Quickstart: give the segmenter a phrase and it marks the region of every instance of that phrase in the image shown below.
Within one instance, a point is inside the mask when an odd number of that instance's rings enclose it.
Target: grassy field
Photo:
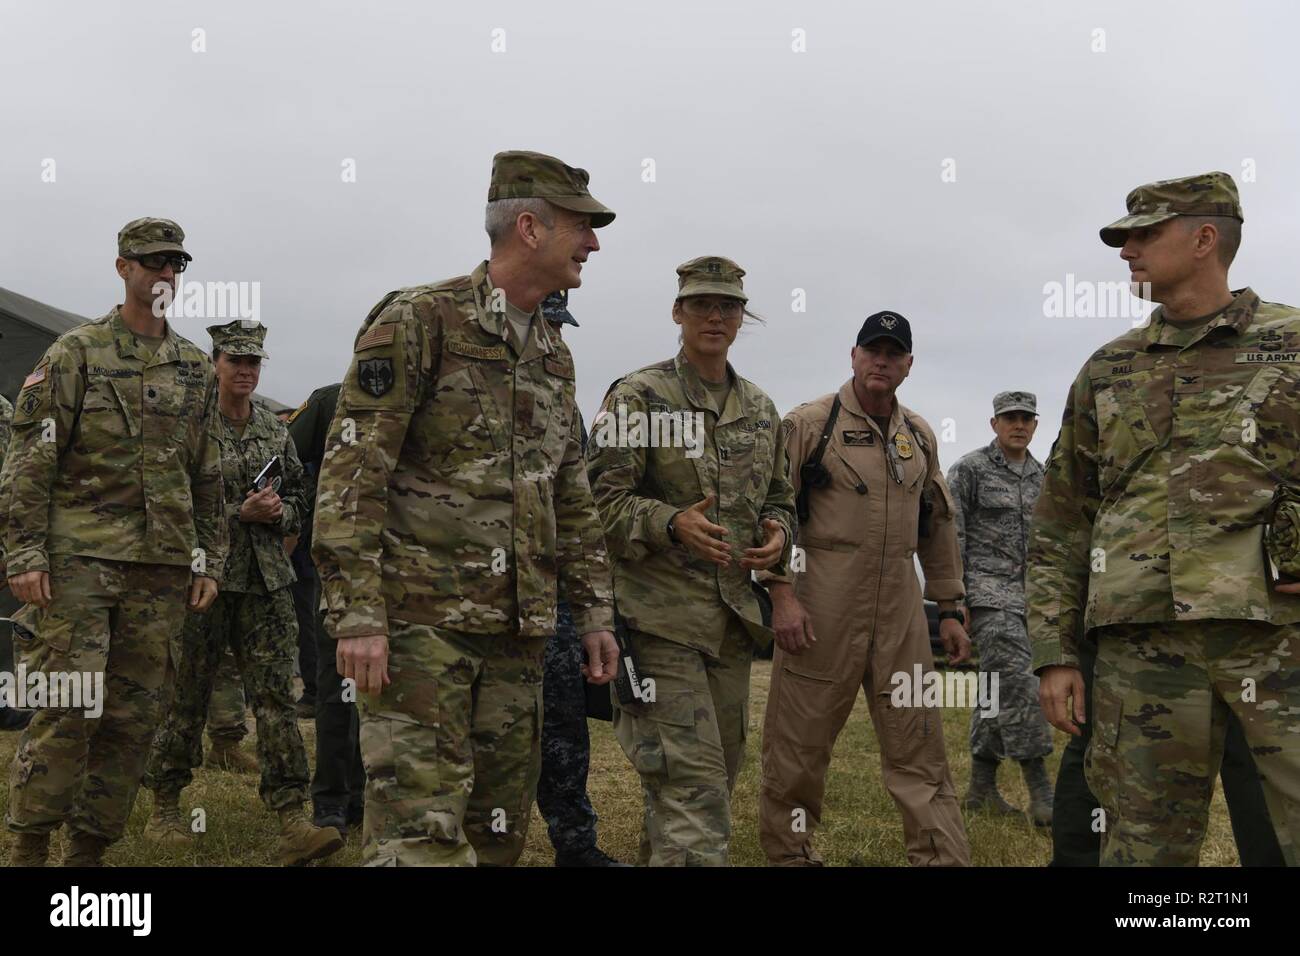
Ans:
[[[152,800],[142,789],[124,840],[108,851],[107,863],[122,866],[272,866],[276,834],[274,819],[259,803],[256,777],[201,769],[182,799],[184,808],[204,807],[208,829],[193,851],[166,854],[140,838]],[[817,835],[817,847],[830,864],[841,866],[895,866],[907,864],[896,806],[881,785],[878,746],[862,699],[838,741],[829,776],[823,825]],[[638,781],[606,723],[593,721],[589,794],[600,818],[599,841],[607,853],[629,862],[636,858],[642,808]],[[758,841],[756,816],[760,735],[770,675],[770,662],[757,661],[754,666],[747,762],[739,778],[733,805],[732,863],[756,867],[764,863]],[[1051,856],[1050,836],[1026,823],[978,815],[966,817],[974,864],[981,866],[1043,866]],[[1236,865],[1238,860],[1222,795],[1216,791],[1208,836],[1200,858],[1203,865]],[[968,709],[946,711],[945,729],[949,759],[959,794],[964,793],[969,779]],[[549,866],[554,861],[543,822],[535,809],[522,865]],[[1018,768],[1004,764],[998,780],[1003,793],[1014,805],[1025,807],[1028,798]],[[346,866],[360,862],[359,830],[354,832],[344,850],[321,865]],[[19,735],[0,734],[0,764],[7,770]],[[310,720],[299,723],[311,754],[314,730]],[[9,833],[0,827],[0,859],[8,858]],[[1065,737],[1057,734],[1057,750],[1049,760],[1053,775]],[[251,735],[243,746],[253,747]]]

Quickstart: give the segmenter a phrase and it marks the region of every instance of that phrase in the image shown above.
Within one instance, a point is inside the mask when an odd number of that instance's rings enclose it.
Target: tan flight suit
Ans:
[[[941,711],[934,707],[896,707],[891,704],[892,674],[934,670],[927,625],[913,556],[919,554],[926,580],[925,595],[948,610],[965,595],[951,499],[936,455],[937,441],[928,423],[895,401],[887,437],[861,408],[850,381],[839,390],[842,407],[822,460],[832,477],[830,487],[810,491],[810,519],[801,525],[798,538],[807,566],[787,578],[812,622],[816,643],[796,656],[776,648],[762,742],[762,779],[759,803],[760,840],[769,863],[792,865],[822,862],[810,844],[822,811],[825,777],[836,737],[851,712],[859,687],[864,691],[880,746],[884,783],[902,813],[909,862],[914,865],[970,865],[969,848],[945,752]],[[792,481],[798,490],[801,466],[812,457],[835,397],[830,394],[793,410],[782,423]],[[927,536],[917,537],[922,494],[932,506]]]

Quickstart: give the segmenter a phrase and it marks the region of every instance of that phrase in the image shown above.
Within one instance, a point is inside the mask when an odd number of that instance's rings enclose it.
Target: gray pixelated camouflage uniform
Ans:
[[[972,638],[978,652],[980,671],[998,674],[997,714],[983,714],[980,707],[972,710],[970,735],[971,753],[982,758],[1026,760],[1050,754],[1052,747],[1051,729],[1042,714],[1038,699],[1038,679],[1032,672],[1030,643],[1025,619],[1024,584],[1030,523],[1043,478],[1043,466],[1028,452],[1019,474],[1010,466],[996,439],[987,446],[966,454],[949,469],[948,482],[955,504],[954,516],[962,560],[967,600],[972,619]]]

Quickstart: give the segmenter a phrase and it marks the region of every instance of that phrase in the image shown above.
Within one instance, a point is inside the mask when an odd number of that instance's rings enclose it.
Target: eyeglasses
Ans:
[[[182,256],[176,256],[159,253],[128,257],[140,263],[143,267],[152,271],[161,271],[169,264],[175,273],[181,273],[185,271],[189,260]]]
[[[707,319],[715,309],[719,312],[721,318],[725,320],[734,320],[740,318],[743,312],[744,304],[738,300],[733,299],[711,300],[705,300],[694,297],[689,297],[682,300],[681,304],[684,312],[689,316],[696,319]]]

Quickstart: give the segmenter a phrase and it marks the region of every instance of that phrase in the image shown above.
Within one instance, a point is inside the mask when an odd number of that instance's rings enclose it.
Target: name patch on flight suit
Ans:
[[[843,442],[847,446],[874,446],[874,433],[869,430],[843,430],[842,435]]]

